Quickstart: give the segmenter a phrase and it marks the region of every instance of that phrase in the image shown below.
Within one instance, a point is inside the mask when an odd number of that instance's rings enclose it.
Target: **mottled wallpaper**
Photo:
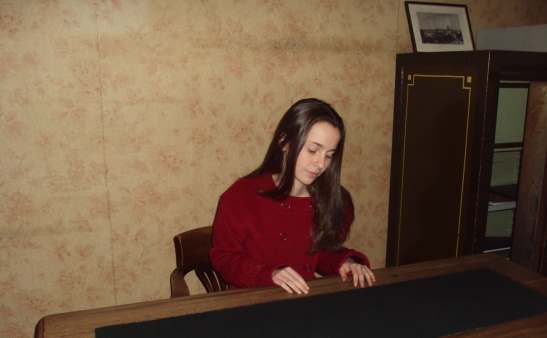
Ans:
[[[374,267],[383,267],[385,259],[393,103],[396,53],[412,50],[402,0],[160,0],[0,0],[0,239],[0,337],[31,337],[35,323],[46,314],[169,297],[169,275],[176,263],[171,240],[176,233],[211,223],[219,194],[238,177],[255,168],[261,160],[276,123],[285,110],[297,99],[316,96],[333,104],[347,122],[348,136],[342,180],[353,195],[357,217],[348,245],[368,253]],[[541,0],[471,0],[454,2],[468,4],[473,29],[547,23],[547,4]],[[195,278],[189,278],[192,293],[203,292]]]

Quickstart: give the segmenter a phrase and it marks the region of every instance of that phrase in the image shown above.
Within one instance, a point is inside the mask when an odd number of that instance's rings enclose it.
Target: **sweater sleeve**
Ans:
[[[370,264],[367,256],[353,249],[342,248],[336,251],[324,250],[319,251],[318,262],[318,272],[324,275],[329,275],[338,274],[338,271],[343,263],[349,258],[352,258],[354,261],[367,266],[370,268]]]
[[[243,202],[233,196],[224,194],[220,198],[213,224],[213,241],[210,255],[213,267],[220,273],[225,281],[229,284],[238,287],[246,287],[269,286],[274,285],[271,277],[274,267],[269,266],[255,260],[245,252],[244,243],[246,235],[245,228],[245,222],[249,222],[249,216],[245,214],[245,208],[239,205]]]
[[[355,250],[343,247],[336,250],[320,250],[318,253],[318,264],[317,268],[318,272],[324,275],[328,275],[337,274],[342,264],[349,258],[353,259],[356,262],[368,266],[370,269],[370,263],[368,257],[364,254]],[[346,197],[347,207],[345,208],[343,226],[342,234],[341,238],[345,240],[350,231],[351,226],[354,220],[354,209],[351,197],[347,192]]]

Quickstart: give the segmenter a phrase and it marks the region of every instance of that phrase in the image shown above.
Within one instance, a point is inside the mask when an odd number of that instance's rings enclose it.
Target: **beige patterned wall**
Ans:
[[[368,253],[375,267],[384,266],[391,140],[395,53],[411,51],[403,0],[220,0],[216,1],[144,0],[0,0],[0,249],[0,337],[31,337],[35,322],[45,314],[169,297],[169,275],[175,264],[171,241],[174,233],[211,223],[219,194],[237,177],[251,170],[260,162],[276,122],[289,105],[299,98],[315,96],[333,103],[348,123],[348,143],[344,166],[344,181],[355,199],[357,218],[349,244]],[[547,4],[541,0],[476,0],[459,2],[468,4],[473,29],[541,23],[547,22]],[[202,292],[195,280],[191,281],[192,292]]]

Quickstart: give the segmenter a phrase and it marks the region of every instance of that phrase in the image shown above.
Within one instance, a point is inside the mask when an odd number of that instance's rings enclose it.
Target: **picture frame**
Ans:
[[[405,1],[405,6],[414,52],[431,52],[454,51],[472,51],[475,49],[473,37],[467,9],[467,5],[408,1]]]

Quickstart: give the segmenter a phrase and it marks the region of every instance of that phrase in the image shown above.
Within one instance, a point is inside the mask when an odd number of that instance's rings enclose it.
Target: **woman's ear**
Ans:
[[[282,135],[278,141],[279,146],[281,147],[282,151],[286,153],[287,152],[289,148],[289,144],[285,142],[286,140],[286,136],[284,135]]]

